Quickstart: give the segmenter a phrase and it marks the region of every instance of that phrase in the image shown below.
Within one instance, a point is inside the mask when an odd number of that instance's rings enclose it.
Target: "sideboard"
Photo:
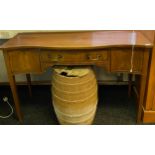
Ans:
[[[150,107],[148,99],[146,102],[147,90],[148,89],[147,84],[148,78],[150,73],[150,64],[152,53],[153,43],[142,33],[138,31],[80,31],[78,32],[59,32],[25,33],[20,33],[5,43],[0,47],[3,51],[5,61],[7,68],[8,76],[14,100],[16,112],[19,119],[22,123],[23,117],[20,106],[20,102],[17,90],[16,84],[15,75],[20,74],[26,74],[27,76],[29,89],[31,93],[31,83],[30,74],[42,74],[46,69],[55,65],[94,65],[102,67],[105,71],[113,73],[127,73],[131,75],[135,75],[138,79],[139,86],[136,87],[138,94],[137,122],[149,120],[147,111]],[[155,123],[155,112],[151,115]],[[153,108],[155,109],[155,100],[154,99],[154,104]],[[154,70],[154,65],[151,69]]]

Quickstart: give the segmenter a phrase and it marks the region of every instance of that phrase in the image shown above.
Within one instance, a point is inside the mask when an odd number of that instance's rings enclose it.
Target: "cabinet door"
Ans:
[[[152,105],[152,110],[155,111],[155,89],[153,92],[153,96]]]
[[[9,51],[9,54],[10,64],[12,72],[17,73],[26,73],[41,72],[40,61],[39,52],[36,50],[27,49],[23,50],[17,50]]]
[[[131,68],[131,64],[132,50],[130,49],[123,49],[125,50],[119,49],[112,49],[111,52],[111,71],[114,72],[130,72]],[[137,49],[134,51],[133,58],[133,72],[136,73],[140,73],[142,68],[143,58],[143,50],[139,49]]]
[[[155,47],[154,47],[151,60],[150,69],[149,74],[148,85],[146,93],[146,102],[145,109],[147,110],[151,110],[155,111]],[[155,121],[155,118],[154,119]]]

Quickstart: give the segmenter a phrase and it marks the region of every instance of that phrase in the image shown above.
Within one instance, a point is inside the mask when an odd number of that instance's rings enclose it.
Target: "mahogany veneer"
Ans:
[[[31,93],[30,86],[31,83],[29,74],[40,74],[44,72],[47,68],[56,65],[95,65],[100,66],[104,69],[109,72],[117,72],[133,74],[140,76],[139,84],[140,83],[138,107],[138,114],[137,119],[139,123],[142,119],[143,107],[145,110],[145,98],[147,81],[148,75],[149,63],[149,59],[151,55],[153,43],[144,35],[139,31],[132,32],[132,31],[81,31],[79,32],[74,32],[32,33],[25,33],[19,34],[13,38],[0,47],[3,51],[7,68],[8,74],[9,79],[12,92],[14,98],[17,115],[20,121],[22,121],[22,114],[20,108],[20,103],[17,91],[15,79],[15,74],[26,74],[28,81],[30,93]]]

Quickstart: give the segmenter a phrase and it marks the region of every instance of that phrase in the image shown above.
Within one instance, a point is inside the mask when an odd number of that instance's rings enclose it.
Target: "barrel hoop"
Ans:
[[[78,121],[71,122],[67,120],[67,121],[62,118],[58,120],[61,120],[68,123],[69,124],[79,124],[86,121],[90,119],[90,115],[88,118],[87,116],[84,120],[80,121],[82,120]],[[93,116],[96,112],[96,108],[93,114]]]
[[[86,100],[90,98],[95,94],[96,94],[97,90],[96,88],[96,91],[95,91],[90,95],[86,98],[82,100],[76,100],[72,101],[68,100],[65,100],[58,96],[53,92],[51,93],[57,98],[58,98],[63,101],[68,102],[81,102]]]
[[[85,82],[86,81],[82,82],[73,84],[61,82],[57,80],[57,79],[53,77],[52,80],[53,81],[53,80],[57,82],[58,83],[60,83],[64,85],[77,85],[84,84],[90,82],[90,81],[96,79],[94,77],[89,80],[88,80]],[[52,83],[53,83],[54,82],[52,82]]]
[[[58,107],[57,109],[55,105],[57,104],[53,103],[55,111],[57,111],[59,113],[68,117],[80,117],[86,115],[90,113],[95,109],[96,109],[98,101],[94,104],[96,105],[92,107],[91,110],[90,110],[87,112],[83,114],[76,115],[72,115],[66,114],[58,110]]]
[[[96,84],[96,82],[93,86],[92,84],[91,87],[87,89],[81,90],[83,91],[78,91],[74,92],[64,91],[55,86],[54,82],[52,85],[52,87],[53,87],[59,91],[62,92],[66,93],[75,94],[85,92],[93,88]]]

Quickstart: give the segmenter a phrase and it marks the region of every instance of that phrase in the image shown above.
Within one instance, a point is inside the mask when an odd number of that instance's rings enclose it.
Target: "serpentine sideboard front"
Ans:
[[[27,33],[22,33],[17,35],[13,38],[8,41],[0,47],[3,51],[7,68],[8,75],[13,96],[14,99],[16,112],[19,119],[22,122],[23,119],[20,107],[20,103],[17,91],[15,79],[15,75],[20,74],[26,74],[28,81],[29,89],[31,93],[30,84],[31,86],[30,74],[40,74],[44,72],[47,68],[56,65],[95,65],[101,67],[108,72],[122,73],[126,73],[133,74],[139,78],[138,82],[140,87],[137,87],[138,97],[138,110],[137,121],[139,122],[143,120],[142,115],[144,118],[144,113],[146,105],[145,103],[145,99],[150,57],[152,52],[152,48],[153,46],[149,39],[140,32],[124,31],[84,31],[80,32],[69,32]]]

